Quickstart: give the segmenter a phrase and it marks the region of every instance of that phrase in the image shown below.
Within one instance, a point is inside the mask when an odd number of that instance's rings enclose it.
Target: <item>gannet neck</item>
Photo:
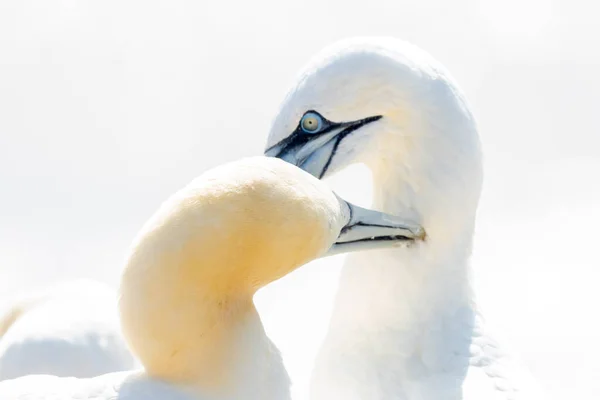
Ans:
[[[349,255],[342,270],[328,333],[312,374],[312,400],[324,400],[332,398],[361,399],[418,399],[459,398],[460,385],[442,384],[437,379],[455,379],[458,383],[469,362],[471,338],[481,325],[472,289],[469,264],[479,187],[480,167],[478,158],[461,160],[473,168],[453,169],[442,152],[425,153],[435,139],[431,132],[383,131],[387,138],[378,155],[368,154],[364,159],[372,171],[374,192],[373,208],[387,213],[409,217],[424,227],[427,234],[426,240],[407,249],[393,249]],[[467,195],[461,190],[470,185],[471,193]],[[454,148],[447,143],[443,143],[447,152]]]
[[[139,356],[149,376],[170,382],[199,388],[204,393],[211,392],[215,395],[234,395],[235,385],[241,385],[247,389],[247,382],[283,370],[281,360],[265,333],[252,301],[252,293],[246,292],[221,294],[211,283],[218,284],[207,277],[192,277],[182,268],[180,276],[167,278],[146,267],[143,276],[132,274],[123,276],[124,284],[134,280],[137,290],[135,297],[123,292],[121,300],[121,314],[130,322],[125,325],[126,333],[131,346]],[[271,355],[264,365],[260,365],[265,353]],[[134,305],[144,303],[144,311]]]
[[[482,183],[482,160],[476,124],[461,94],[441,67],[423,64],[409,69],[396,69],[394,93],[401,93],[391,105],[399,108],[388,111],[378,123],[376,134],[369,134],[370,142],[360,157],[372,171],[374,192],[373,208],[387,213],[409,217],[424,227],[427,234],[427,240],[409,249],[392,249],[368,254],[353,254],[348,256],[347,266],[343,271],[339,289],[340,295],[334,310],[334,320],[347,313],[340,310],[351,304],[365,309],[365,319],[359,322],[370,329],[391,328],[392,335],[397,335],[398,329],[419,341],[427,341],[421,331],[444,320],[447,327],[457,315],[471,314],[473,299],[470,281],[469,259],[471,252],[476,213]],[[344,291],[360,299],[349,300]]]
[[[452,233],[446,232],[444,227],[432,228],[432,237],[426,224],[428,236],[425,242],[416,244],[407,249],[393,249],[348,255],[342,272],[330,328],[332,337],[337,334],[351,340],[354,331],[357,341],[362,341],[365,332],[388,335],[390,340],[410,340],[405,349],[425,348],[431,351],[437,347],[427,341],[438,341],[448,333],[443,330],[431,330],[431,326],[443,326],[448,329],[458,329],[458,325],[472,324],[476,311],[471,282],[471,273],[469,261],[471,252],[474,219],[459,227],[455,225]],[[411,208],[411,201],[406,199],[414,197],[415,193],[407,194],[405,187],[398,185],[399,181],[380,183],[375,179],[374,188],[387,187],[385,191],[375,191],[372,208],[392,214],[412,216],[416,222],[425,218],[416,210]],[[437,332],[440,337],[427,337],[433,332]],[[440,347],[443,352],[449,349]]]
[[[253,391],[270,390],[261,398],[282,398],[280,390],[289,390],[288,379],[279,354],[266,335],[252,301],[254,293],[263,286],[283,276],[303,264],[325,253],[338,236],[346,218],[339,200],[324,184],[297,168],[277,159],[256,157],[221,166],[204,174],[166,201],[142,229],[134,243],[122,276],[119,303],[121,320],[125,337],[150,377],[192,386],[207,391],[233,396],[237,390]]]

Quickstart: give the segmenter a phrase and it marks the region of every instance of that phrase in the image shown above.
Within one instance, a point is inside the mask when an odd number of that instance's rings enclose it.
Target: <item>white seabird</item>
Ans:
[[[116,292],[101,283],[87,280],[76,280],[52,287],[44,291],[31,293],[10,303],[0,318],[0,381],[33,374],[45,374],[66,377],[87,378],[107,373],[132,369],[137,365],[122,336],[117,311]]]
[[[375,209],[413,219],[427,230],[427,239],[415,247],[349,255],[342,272],[328,332],[317,358],[310,389],[312,400],[354,400],[531,399],[539,397],[537,385],[494,340],[485,325],[472,290],[469,265],[476,215],[482,183],[482,156],[477,126],[463,94],[443,66],[419,48],[392,38],[359,38],[339,42],[321,52],[307,66],[285,99],[271,129],[265,154],[281,158],[304,169],[319,178],[329,176],[349,164],[362,162],[372,170]]]
[[[0,400],[64,400],[68,399],[127,400],[206,400],[210,399],[277,400],[289,398],[289,380],[278,351],[266,335],[253,302],[253,295],[260,288],[292,271],[310,260],[330,254],[374,248],[387,248],[417,241],[424,236],[422,228],[398,218],[352,206],[339,198],[321,182],[302,170],[280,160],[264,157],[255,157],[224,165],[205,173],[167,200],[144,226],[134,242],[122,276],[119,305],[121,322],[126,340],[144,367],[142,371],[114,373],[88,379],[60,378],[34,375],[0,383]]]

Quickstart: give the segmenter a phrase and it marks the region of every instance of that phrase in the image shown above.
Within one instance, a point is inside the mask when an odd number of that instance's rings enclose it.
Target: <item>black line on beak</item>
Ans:
[[[341,230],[340,235],[349,231],[353,228],[357,226],[380,227],[385,228],[389,228],[389,225],[376,224],[372,224],[359,221],[354,223],[350,225],[344,226]],[[402,236],[404,235],[399,235]]]
[[[336,242],[336,244],[341,245],[355,243],[363,242],[384,241],[414,241],[414,239],[406,237],[406,236],[399,235],[395,235],[393,236],[379,236],[371,238],[358,239],[356,240],[344,242]]]
[[[374,116],[351,122],[338,124],[338,126],[347,126],[347,128],[341,131],[336,137],[336,141],[325,165],[319,176],[319,179],[322,179],[328,169],[337,150],[342,140],[347,136],[354,131],[367,124],[378,120],[382,118],[380,114],[379,116]]]

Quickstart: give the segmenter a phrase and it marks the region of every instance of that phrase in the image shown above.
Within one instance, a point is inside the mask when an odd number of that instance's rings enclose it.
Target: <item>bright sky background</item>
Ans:
[[[204,2],[175,0],[168,1],[0,0],[0,297],[4,298],[43,283],[74,277],[92,277],[116,285],[127,245],[141,225],[167,196],[210,166],[262,151],[271,119],[299,68],[316,52],[334,40],[355,35],[391,35],[410,40],[428,51],[445,64],[464,89],[479,120],[486,153],[486,179],[478,227],[474,263],[476,290],[488,317],[551,393],[565,399],[589,399],[600,391],[600,293],[599,286],[600,166],[600,26],[597,22],[598,8],[583,0],[481,0],[357,1],[341,0]],[[269,333],[283,352],[298,395],[303,394],[312,360],[325,330],[342,256],[311,264],[262,291],[256,300]],[[349,199],[369,205],[370,183],[365,168],[353,167],[335,178],[335,188]],[[349,186],[349,176],[365,184]]]

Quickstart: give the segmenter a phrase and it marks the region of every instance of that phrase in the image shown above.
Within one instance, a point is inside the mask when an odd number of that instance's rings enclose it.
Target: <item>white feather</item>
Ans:
[[[471,287],[470,259],[476,215],[483,177],[478,129],[465,97],[445,68],[428,54],[413,45],[391,38],[357,38],[336,43],[317,55],[302,72],[283,103],[272,127],[267,149],[291,134],[306,111],[314,110],[332,122],[349,122],[373,116],[383,116],[380,120],[364,126],[344,137],[327,164],[325,178],[355,162],[365,163],[373,173],[375,209],[415,220],[426,229],[428,237],[426,243],[410,248],[349,255],[342,272],[328,333],[317,358],[310,390],[312,400],[344,399],[348,400],[533,399],[538,398],[536,384],[495,341],[487,329]]]
[[[10,304],[0,320],[0,380],[10,379],[31,374],[46,374],[67,377],[91,377],[107,373],[132,369],[136,364],[124,341],[117,316],[116,293],[108,287],[96,282],[84,280],[79,280],[56,286],[42,292],[33,293]]]

